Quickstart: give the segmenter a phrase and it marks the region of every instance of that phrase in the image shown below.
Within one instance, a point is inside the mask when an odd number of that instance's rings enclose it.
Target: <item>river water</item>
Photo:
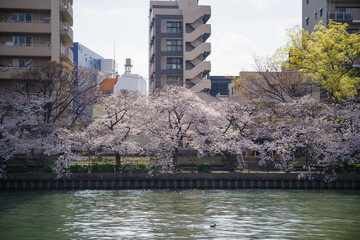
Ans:
[[[360,191],[352,191],[248,190],[214,190],[160,191],[147,190],[91,191],[42,191],[20,192],[0,192],[0,240],[39,240],[70,239],[79,240],[102,239],[253,239],[360,239]],[[210,224],[216,224],[216,228],[211,228]]]

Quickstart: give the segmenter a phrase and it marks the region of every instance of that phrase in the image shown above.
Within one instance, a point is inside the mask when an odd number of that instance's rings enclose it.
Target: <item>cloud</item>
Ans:
[[[248,1],[253,5],[255,9],[259,11],[263,11],[267,9],[273,5],[277,2],[279,1],[275,0],[250,0],[252,1]]]
[[[144,11],[143,9],[133,8],[106,8],[102,9],[96,8],[88,8],[90,7],[86,8],[79,9],[79,11],[77,14],[83,15],[85,17],[98,17],[115,18],[121,16],[130,16],[134,17],[135,16],[139,16],[143,17],[143,13]]]
[[[212,70],[211,75],[237,75],[240,70],[252,70],[252,60],[254,55],[259,53],[259,49],[255,43],[250,39],[244,35],[231,32],[225,32],[227,33],[213,37],[213,40],[210,39],[210,41],[215,48],[213,46],[211,57],[208,59],[212,61]]]

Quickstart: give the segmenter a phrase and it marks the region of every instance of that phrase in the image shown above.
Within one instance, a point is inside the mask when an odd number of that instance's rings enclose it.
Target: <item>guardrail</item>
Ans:
[[[4,19],[0,19],[0,22],[4,22],[15,23],[41,23],[48,24],[52,22],[50,20],[38,21],[26,21],[12,20]]]
[[[21,70],[36,69],[41,69],[41,67],[32,66],[30,67],[22,67],[6,66],[0,66],[0,72],[5,72],[9,70]]]
[[[329,12],[328,14],[328,18],[336,21],[352,21],[353,19],[353,13],[349,12]]]
[[[16,44],[12,42],[0,42],[0,45],[4,46],[17,47],[19,46],[24,47],[24,46],[27,47],[51,47],[51,44]]]

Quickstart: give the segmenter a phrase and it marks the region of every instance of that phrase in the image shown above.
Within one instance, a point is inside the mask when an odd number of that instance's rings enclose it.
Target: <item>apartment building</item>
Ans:
[[[29,68],[39,67],[50,61],[54,61],[59,62],[64,61],[73,62],[73,53],[70,48],[73,46],[73,32],[72,28],[73,24],[73,0],[0,0],[0,87],[11,88],[12,74],[16,71]]]
[[[207,42],[211,32],[211,25],[207,23],[211,16],[211,7],[207,6],[199,5],[199,0],[184,0],[162,1],[150,1],[149,23],[149,78],[150,92],[167,84],[172,84],[184,86],[196,92],[206,91],[211,88],[211,83],[208,76],[211,70],[211,63],[205,60],[211,52],[211,44]]]
[[[360,0],[302,0],[302,27],[306,30],[311,33],[314,27],[320,20],[326,24],[331,20],[335,21],[349,24],[348,29],[349,33],[354,33],[359,31],[360,27]]]
[[[116,64],[114,59],[105,59],[100,55],[83,45],[77,42],[74,42],[73,47],[71,47],[73,54],[73,60],[74,64],[78,67],[83,67],[95,70],[98,73],[97,80],[98,83],[102,82],[106,78],[115,78],[116,74]]]

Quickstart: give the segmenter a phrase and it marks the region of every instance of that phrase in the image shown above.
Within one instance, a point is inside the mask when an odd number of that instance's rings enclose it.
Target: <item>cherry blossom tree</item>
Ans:
[[[211,108],[206,107],[206,104],[192,91],[182,87],[172,86],[165,86],[164,88],[152,94],[149,98],[147,112],[143,117],[146,136],[151,140],[146,149],[151,152],[157,153],[159,162],[163,167],[168,166],[171,170],[176,171],[178,164],[177,154],[180,149],[198,149],[200,145],[194,144],[194,140],[199,136],[196,129],[207,122],[211,115]]]
[[[95,119],[84,131],[78,132],[61,131],[58,137],[61,141],[59,147],[61,154],[57,162],[57,166],[62,166],[67,165],[74,161],[82,160],[81,156],[85,155],[100,155],[105,152],[114,152],[116,157],[116,170],[119,171],[121,167],[121,156],[140,152],[138,137],[142,130],[141,121],[143,110],[142,106],[145,100],[143,97],[134,92],[123,91],[123,92],[105,97],[100,100],[100,105],[102,109],[102,114]]]
[[[291,171],[295,165],[302,165],[309,173],[317,166],[323,165],[320,164],[326,145],[323,139],[329,140],[327,133],[327,125],[326,112],[330,109],[327,105],[317,101],[310,97],[304,97],[293,101],[277,105],[271,119],[267,123],[269,126],[271,138],[263,144],[264,159],[268,159],[274,161],[277,168],[286,171]],[[304,161],[299,161],[299,155],[305,157]]]
[[[25,106],[38,106],[32,110],[32,120],[26,124],[30,130],[35,143],[34,147],[37,151],[40,162],[47,155],[55,152],[57,139],[57,131],[61,128],[74,128],[82,118],[91,118],[91,116],[87,116],[83,114],[85,110],[95,104],[101,93],[98,89],[97,83],[94,79],[96,72],[90,69],[80,68],[77,71],[74,66],[64,63],[60,64],[52,62],[39,69],[36,68],[18,72],[13,76],[15,83],[15,88],[16,94],[21,96],[21,98],[26,100]]]
[[[119,171],[121,164],[121,155],[127,155],[133,153],[137,153],[139,150],[139,145],[137,136],[141,133],[142,127],[139,120],[141,119],[143,110],[142,105],[145,101],[143,97],[134,92],[123,91],[118,94],[109,96],[100,102],[104,109],[104,113],[89,126],[85,132],[85,139],[88,141],[92,141],[93,144],[92,149],[97,150],[115,152],[117,171]]]
[[[79,68],[77,69],[73,66],[66,63],[59,64],[51,61],[50,63],[41,68],[35,68],[17,72],[13,77],[16,83],[15,88],[16,92],[27,98],[29,102],[37,102],[42,104],[42,108],[39,112],[38,123],[48,124],[61,122],[62,125],[73,126],[81,117],[90,117],[82,114],[86,108],[93,105],[101,95],[95,77],[97,73],[94,70],[86,68]]]
[[[34,110],[38,107],[36,103],[28,104],[25,99],[11,91],[7,91],[3,89],[0,89],[0,177],[6,168],[6,162],[10,159],[17,153],[23,153],[28,154],[30,149],[30,145],[25,143],[23,139],[29,135],[28,130],[22,126],[30,121],[31,121],[34,116]]]
[[[267,132],[263,123],[264,119],[269,115],[267,109],[262,106],[244,99],[241,101],[233,100],[215,103],[212,106],[213,111],[216,112],[215,118],[211,119],[211,125],[205,129],[198,129],[202,138],[198,138],[204,147],[198,148],[202,151],[206,151],[212,154],[219,153],[223,154],[227,159],[229,163],[229,170],[234,171],[234,163],[237,161],[240,166],[244,163],[243,154],[249,150],[258,151],[261,149],[261,145],[267,137]]]
[[[323,149],[322,156],[323,154],[322,163],[327,164],[327,165],[336,162],[342,162],[349,165],[353,163],[358,163],[360,160],[360,103],[358,98],[353,98],[329,108],[326,114],[326,121],[323,127],[326,131],[326,135],[321,140],[326,148]]]

